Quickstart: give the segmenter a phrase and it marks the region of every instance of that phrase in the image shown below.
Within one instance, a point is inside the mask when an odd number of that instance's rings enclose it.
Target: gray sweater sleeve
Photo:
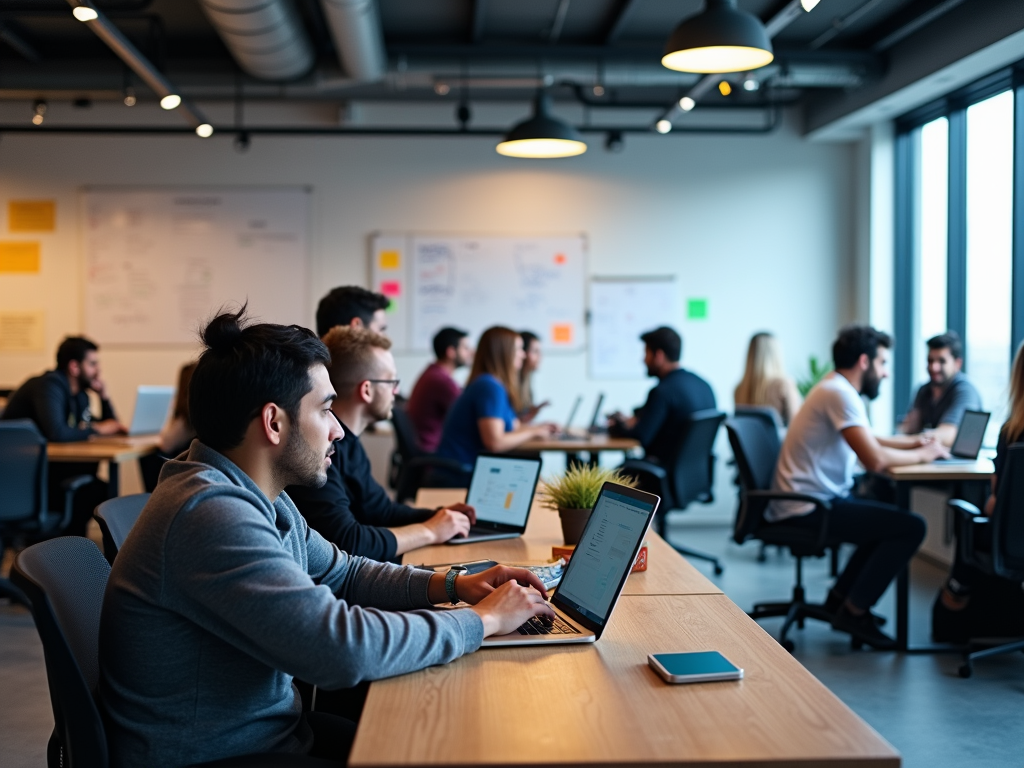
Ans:
[[[426,607],[429,573],[348,557],[313,531],[305,531],[307,566],[305,570],[283,544],[272,522],[241,498],[219,495],[182,508],[173,523],[174,535],[168,537],[167,565],[161,584],[165,604],[221,639],[268,665],[327,689],[353,686],[363,680],[379,679],[446,662],[479,648],[484,629],[478,616],[470,610],[411,610]],[[295,524],[305,526],[297,514]]]

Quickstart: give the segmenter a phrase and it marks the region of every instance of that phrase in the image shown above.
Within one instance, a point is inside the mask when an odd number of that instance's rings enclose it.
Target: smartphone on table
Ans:
[[[730,662],[718,651],[703,651],[683,653],[649,654],[647,663],[668,683],[687,683],[743,679],[743,670]]]

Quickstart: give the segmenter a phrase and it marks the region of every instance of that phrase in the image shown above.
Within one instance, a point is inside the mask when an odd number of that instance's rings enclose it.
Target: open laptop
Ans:
[[[659,505],[660,497],[612,483],[605,483],[574,553],[564,571],[559,586],[549,602],[557,615],[553,622],[535,617],[512,633],[485,638],[482,646],[489,647],[559,643],[586,643],[596,641],[605,629]]]
[[[605,397],[604,393],[599,393],[592,419],[588,429],[589,434],[607,434],[607,427],[601,421],[601,411]]]
[[[974,463],[977,459],[982,446],[987,427],[991,414],[987,412],[967,410],[961,420],[955,440],[950,452],[952,457],[945,459],[938,459],[936,463]]]
[[[504,455],[481,454],[477,458],[465,502],[475,508],[477,518],[468,535],[448,540],[450,545],[519,537],[525,530],[541,469],[541,459]]]
[[[564,428],[557,434],[557,439],[562,440],[577,440],[582,439],[577,435],[570,433],[570,429],[581,404],[583,399],[582,395],[578,395],[575,400],[565,424]]]
[[[139,385],[137,391],[137,395],[132,420],[128,432],[129,436],[156,434],[160,432],[167,418],[176,389],[172,386],[157,386]]]

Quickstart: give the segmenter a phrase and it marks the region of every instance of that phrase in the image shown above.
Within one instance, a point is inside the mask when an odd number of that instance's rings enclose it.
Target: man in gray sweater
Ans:
[[[349,556],[309,529],[282,488],[290,484],[323,485],[335,442],[344,434],[330,407],[335,394],[326,370],[328,351],[312,333],[296,326],[243,325],[244,310],[216,317],[202,333],[206,348],[193,376],[189,396],[190,414],[198,436],[187,453],[166,464],[156,490],[115,559],[105,596],[100,629],[100,699],[106,718],[112,766],[184,766],[249,753],[288,752],[345,761],[355,725],[320,713],[303,713],[293,676],[325,688],[339,688],[447,662],[478,648],[484,636],[508,632],[535,615],[552,616],[542,584],[527,571],[502,567],[457,579]],[[460,599],[472,607],[438,612],[431,606]]]

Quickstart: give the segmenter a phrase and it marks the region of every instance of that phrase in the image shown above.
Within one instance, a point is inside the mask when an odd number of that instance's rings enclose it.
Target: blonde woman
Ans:
[[[784,425],[788,425],[801,404],[801,398],[793,380],[786,375],[778,342],[772,334],[765,332],[758,332],[752,337],[749,344],[745,371],[741,381],[734,391],[734,402],[736,406],[768,406],[774,408],[779,414]]]
[[[519,386],[520,373],[525,357],[523,341],[519,333],[498,325],[485,331],[478,344],[467,386],[452,407],[446,419],[437,455],[457,460],[467,466],[472,465],[479,454],[484,452],[501,453],[512,451],[533,439],[549,436],[557,430],[556,425],[544,424],[523,426],[517,416],[521,406]]]

